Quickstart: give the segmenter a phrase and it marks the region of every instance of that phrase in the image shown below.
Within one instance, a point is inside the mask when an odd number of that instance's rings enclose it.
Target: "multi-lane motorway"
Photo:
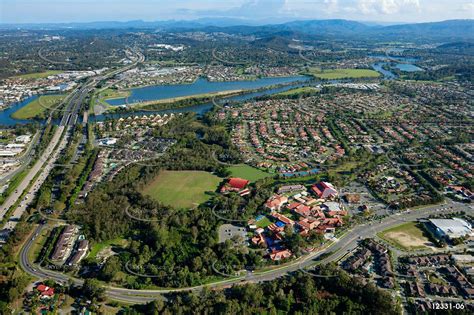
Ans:
[[[444,212],[451,212],[464,211],[474,214],[474,210],[472,206],[468,206],[464,204],[450,202],[443,205],[431,206],[416,210],[407,211],[400,215],[391,215],[379,221],[359,225],[350,230],[329,246],[320,251],[309,254],[289,263],[267,271],[253,273],[246,276],[238,277],[194,287],[180,288],[171,288],[152,290],[137,290],[115,287],[110,286],[106,288],[106,295],[111,299],[133,303],[145,303],[151,301],[164,294],[174,292],[192,290],[199,290],[205,287],[217,288],[227,286],[244,281],[251,282],[260,282],[274,279],[302,268],[307,268],[322,263],[327,263],[333,261],[337,261],[357,246],[358,240],[366,238],[373,237],[379,232],[407,221],[425,218],[433,214]],[[71,280],[76,284],[82,284],[82,280],[55,271],[47,270],[33,264],[28,258],[28,253],[34,243],[35,238],[40,232],[43,227],[41,224],[30,238],[22,249],[20,255],[22,268],[28,273],[33,276],[42,279],[48,278],[59,282],[66,283]],[[328,255],[319,261],[318,258],[324,254]]]
[[[134,67],[145,59],[144,55],[137,51],[127,53],[127,55],[134,53],[136,54],[131,64],[101,76],[92,78],[76,89],[67,97],[63,111],[63,115],[58,127],[46,149],[14,191],[10,195],[0,207],[0,221],[3,220],[13,206],[17,205],[9,219],[1,229],[2,235],[9,235],[13,230],[36,193],[46,178],[53,167],[55,162],[58,158],[61,151],[67,144],[68,140],[67,133],[76,123],[81,112],[84,100],[87,96],[94,88],[99,81],[107,79]]]

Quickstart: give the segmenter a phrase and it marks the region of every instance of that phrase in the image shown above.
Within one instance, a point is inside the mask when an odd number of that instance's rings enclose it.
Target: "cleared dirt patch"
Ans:
[[[409,222],[395,227],[387,230],[379,234],[379,237],[396,246],[406,250],[411,250],[434,249],[435,245],[424,235],[424,231],[418,226],[416,222]]]

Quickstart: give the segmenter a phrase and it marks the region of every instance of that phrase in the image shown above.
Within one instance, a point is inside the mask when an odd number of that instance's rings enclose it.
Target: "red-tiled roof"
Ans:
[[[288,209],[292,210],[292,209],[296,208],[302,204],[298,202],[294,202],[288,205]]]
[[[50,297],[54,295],[54,290],[53,288],[49,288],[48,290],[42,292],[41,294],[44,296],[50,296]]]
[[[47,286],[43,284],[41,284],[37,286],[37,290],[40,291],[41,295],[44,296],[53,296],[54,294],[54,289]]]
[[[311,211],[311,208],[307,206],[303,205],[299,205],[294,211],[299,214],[305,216],[306,216],[310,215]]]
[[[239,189],[244,189],[249,183],[249,181],[241,178],[230,178],[228,184],[233,187]]]

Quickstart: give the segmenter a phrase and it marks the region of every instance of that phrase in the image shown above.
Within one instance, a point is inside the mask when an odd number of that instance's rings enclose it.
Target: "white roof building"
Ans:
[[[342,210],[339,203],[337,202],[333,202],[329,201],[331,202],[326,202],[322,205],[326,207],[328,211],[340,211]]]
[[[101,145],[113,145],[117,143],[117,139],[115,138],[103,138],[98,140],[100,146]]]
[[[17,142],[26,143],[30,142],[31,138],[31,136],[29,135],[20,135],[22,136],[18,136],[15,140]]]
[[[457,254],[453,255],[452,256],[452,257],[456,263],[473,263],[474,261],[474,256],[470,255],[459,254],[455,255]]]
[[[446,237],[450,239],[463,237],[464,236],[470,236],[474,235],[471,224],[464,220],[459,218],[455,218],[451,219],[430,219],[429,221],[434,225],[436,229],[436,233],[441,237]]]
[[[17,155],[17,153],[9,150],[0,150],[0,157],[12,157]]]

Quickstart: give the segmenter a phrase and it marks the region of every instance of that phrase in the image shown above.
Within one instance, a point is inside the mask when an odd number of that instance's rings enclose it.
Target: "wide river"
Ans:
[[[235,90],[247,90],[256,89],[279,84],[286,84],[301,81],[308,81],[310,77],[302,76],[293,76],[291,77],[283,77],[263,78],[254,80],[240,81],[212,82],[202,78],[197,79],[196,81],[190,84],[164,85],[157,85],[131,89],[131,95],[127,98],[120,98],[107,100],[107,103],[114,106],[125,105],[128,103],[134,103],[183,97],[194,95]]]
[[[167,85],[161,85],[132,89],[131,95],[128,99],[128,103],[144,101],[156,100],[207,93],[234,90],[250,90],[268,87],[275,85],[286,84],[277,88],[272,88],[256,92],[246,93],[239,95],[225,98],[225,100],[232,101],[244,101],[255,97],[274,94],[307,84],[311,79],[311,77],[305,76],[293,76],[289,77],[265,78],[249,81],[210,82],[204,79],[199,79],[195,82],[191,84]],[[11,117],[13,113],[35,100],[38,96],[35,95],[12,105],[8,108],[0,112],[0,125],[7,126],[18,124],[24,124],[34,122],[33,120],[18,120]],[[212,102],[188,107],[157,111],[152,112],[161,114],[168,113],[193,112],[202,115],[213,108]],[[109,114],[90,117],[93,120],[99,121],[109,117],[125,117],[137,115],[149,114],[151,111],[141,111],[137,112]],[[109,104],[117,106],[126,104],[126,100],[123,98],[120,99],[108,100]],[[45,121],[36,121],[42,123]]]
[[[413,64],[421,59],[416,58],[404,57],[397,57],[382,55],[373,55],[369,57],[371,57],[382,60],[373,64],[372,63],[372,68],[377,71],[383,74],[385,79],[393,79],[398,78],[396,74],[390,71],[383,69],[383,65],[388,65],[390,60],[399,62],[394,64],[395,68],[405,72],[412,72],[423,71],[425,70]]]

